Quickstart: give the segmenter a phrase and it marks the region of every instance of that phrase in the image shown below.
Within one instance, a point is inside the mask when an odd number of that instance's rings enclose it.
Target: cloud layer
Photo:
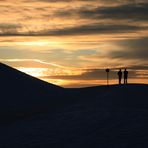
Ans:
[[[83,81],[88,84],[92,80],[93,85],[98,80],[105,80],[104,69],[108,67],[111,68],[128,67],[131,71],[131,78],[144,78],[146,83],[147,76],[148,40],[148,15],[148,4],[147,0],[78,0],[19,0],[19,2],[15,0],[0,1],[0,57],[1,61],[18,68],[22,67],[27,68],[45,68],[45,70],[42,77],[55,80],[59,80],[72,81],[72,80]],[[115,80],[116,73],[116,69],[113,69],[113,72],[110,77]]]
[[[13,1],[8,0],[4,3],[2,2],[0,3],[1,9],[0,18],[1,16],[0,25],[0,35],[3,36],[37,36],[42,35],[40,36],[53,35],[69,35],[94,34],[107,33],[109,34],[113,32],[114,33],[118,32],[123,33],[129,33],[143,30],[143,31],[147,30],[147,24],[148,18],[146,14],[148,13],[148,3],[145,1],[138,1],[134,2],[126,1],[124,3],[121,1],[106,1],[96,0],[92,1],[86,0],[79,1],[65,0],[61,1],[55,0],[39,0],[25,1],[21,0],[18,4]]]

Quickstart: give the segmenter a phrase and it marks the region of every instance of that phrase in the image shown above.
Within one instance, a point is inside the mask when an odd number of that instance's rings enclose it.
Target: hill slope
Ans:
[[[52,106],[49,104],[52,104],[58,102],[59,102],[65,93],[64,89],[58,86],[45,82],[33,77],[19,71],[1,63],[0,64],[0,117],[7,118],[12,118],[15,116],[22,116],[26,114],[30,114],[33,112],[39,112]]]
[[[123,85],[113,85],[109,87],[104,86],[76,89],[66,89],[41,81],[11,68],[5,65],[1,64],[0,69],[1,96],[0,99],[0,115],[1,121],[6,119],[11,120],[18,119],[13,122],[9,122],[9,124],[0,124],[0,147],[3,148],[18,147],[37,148],[42,147],[47,148],[51,147],[62,148],[60,147],[69,148],[91,148],[110,148],[108,147],[119,148],[148,148],[148,142],[148,85],[133,84]],[[27,116],[35,112],[40,112],[31,116]],[[26,116],[25,118],[20,119],[19,117]]]

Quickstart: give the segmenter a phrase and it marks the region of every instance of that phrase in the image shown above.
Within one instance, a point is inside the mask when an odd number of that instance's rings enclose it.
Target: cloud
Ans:
[[[148,54],[147,49],[147,39],[148,27],[147,23],[148,17],[148,4],[147,0],[79,0],[20,0],[16,2],[16,0],[7,0],[3,1],[0,1],[0,39],[1,43],[0,56],[1,59],[31,59],[27,61],[6,61],[14,66],[43,67],[48,67],[54,70],[53,66],[43,63],[30,60],[33,59],[37,59],[43,61],[47,61],[47,63],[56,63],[60,65],[68,65],[68,71],[70,66],[91,68],[85,71],[78,70],[80,73],[74,76],[73,74],[57,76],[52,75],[53,79],[60,78],[72,80],[91,80],[106,79],[106,72],[102,69],[98,69],[98,67],[102,68],[107,66],[116,67],[125,65],[129,66],[134,64],[139,66],[132,67],[131,71],[147,71],[147,66],[146,68]],[[111,78],[115,78],[116,76],[115,68],[111,73]],[[141,74],[134,72],[132,75],[136,77]],[[44,42],[50,43],[43,46],[39,44]]]
[[[0,23],[0,35],[5,35],[10,34],[14,35],[12,34],[17,34],[19,29],[20,29],[23,27],[19,24],[6,23],[2,23],[1,25]]]
[[[127,0],[122,1],[124,0],[103,0],[105,1],[99,0],[30,0],[28,1],[35,2],[39,1],[42,2],[50,2],[48,3],[53,2],[75,2],[73,1],[82,2],[80,1],[84,2],[88,2],[93,3],[93,2],[97,3],[110,4],[119,4],[126,3],[130,3],[134,4],[140,2],[147,2],[147,0],[133,0],[135,1]]]
[[[34,68],[57,68],[66,69],[66,67],[56,64],[42,61],[37,59],[0,59],[0,61],[5,63],[9,65],[12,65],[14,67],[19,67]]]
[[[148,37],[142,37],[144,38],[134,39],[130,40],[120,41],[117,43],[119,47],[120,47],[124,48],[122,50],[114,51],[109,52],[108,55],[109,56],[112,58],[117,58],[121,60],[124,59],[132,59],[147,60],[148,56],[148,50],[147,48],[148,44],[147,40],[148,42]]]
[[[131,66],[130,69],[135,70],[148,70],[148,65],[133,65],[135,66]]]
[[[112,25],[96,24],[90,24],[86,25],[78,26],[74,27],[61,29],[57,30],[53,30],[49,32],[48,31],[42,34],[53,35],[79,35],[96,34],[110,34],[115,33],[113,34],[120,33],[124,33],[137,31],[144,30],[146,28],[147,30],[147,27],[143,27],[132,25],[118,25],[112,24]]]
[[[87,70],[81,74],[79,75],[66,75],[52,76],[44,76],[40,78],[43,78],[48,79],[46,78],[55,79],[72,80],[95,80],[102,79],[106,79],[106,76],[104,70],[96,69],[91,69]]]
[[[123,20],[127,20],[144,21],[142,20],[148,21],[148,16],[146,15],[144,15],[148,13],[148,3],[138,3],[132,4],[128,3],[130,4],[125,4],[121,5],[106,7],[107,6],[102,7],[98,7],[90,9],[89,8],[81,9],[75,13],[81,17],[92,19],[108,19]],[[65,15],[67,15],[66,13],[65,11]]]
[[[50,76],[43,76],[40,78],[49,79],[54,79],[71,80],[106,80],[106,73],[105,69],[86,69],[82,74],[76,75],[66,75]],[[146,76],[142,79],[144,79],[148,78],[148,66],[142,66],[138,65],[140,66],[134,66],[128,67],[129,71],[129,77],[132,78],[141,78],[141,76],[142,74]],[[113,80],[118,79],[117,73],[118,69],[121,68],[121,67],[117,68],[113,69],[111,69],[109,76],[110,80]],[[142,71],[144,67],[145,71],[145,74],[144,71],[142,73],[138,73],[137,71],[142,69]]]
[[[138,3],[132,3],[127,0],[124,2],[117,0],[114,1],[110,0],[103,1],[97,0],[89,1],[91,0],[34,0],[30,1],[26,0],[22,0],[18,3],[13,3],[14,1],[7,0],[5,4],[0,2],[1,7],[0,14],[1,19],[0,22],[0,36],[48,36],[69,35],[104,34],[109,34],[115,32],[119,33],[132,32],[139,30],[147,30],[147,27],[141,27],[144,26],[148,26],[145,24],[137,24],[132,22],[128,23],[123,21],[128,20],[132,21],[134,20],[143,21],[147,21],[148,17],[147,16],[148,7],[148,3],[144,1],[138,1]],[[77,5],[72,4],[75,2]],[[117,21],[122,21],[121,23]],[[59,5],[58,3],[62,3]],[[61,23],[61,19],[63,20]]]
[[[4,32],[0,34],[2,36],[59,36],[76,35],[82,35],[99,34],[110,34],[127,33],[131,33],[137,31],[141,31],[145,29],[147,29],[147,27],[138,26],[132,25],[119,25],[111,24],[113,25],[96,24],[87,24],[89,25],[84,25],[73,27],[69,27],[61,29],[51,30],[42,30],[38,32],[37,31],[33,32],[23,32],[25,33],[17,32]]]
[[[137,1],[133,2],[129,1],[124,1],[124,2],[119,0],[117,1],[113,1],[109,0],[111,1],[103,1],[105,2],[100,1],[96,1],[96,3],[92,3],[92,5],[82,5],[79,7],[70,7],[66,9],[62,10],[58,10],[55,12],[55,16],[70,18],[73,17],[79,19],[86,19],[98,21],[105,20],[106,22],[109,20],[123,21],[127,20],[132,21],[148,21],[148,16],[146,15],[144,15],[148,13],[148,2],[146,1]],[[102,4],[101,6],[99,5]],[[105,4],[110,4],[108,5]]]
[[[55,2],[71,2],[76,0],[31,0],[32,2],[37,2],[37,1],[40,1],[40,2],[48,2],[48,3],[51,3],[54,2],[55,3]],[[83,0],[79,0],[79,1],[83,1]],[[89,0],[86,0],[86,1],[89,1]],[[78,1],[78,0],[77,0]]]
[[[0,61],[12,66],[18,68],[18,69],[22,67],[25,70],[27,70],[27,68],[39,68],[46,69],[43,74],[39,76],[39,78],[44,79],[48,79],[55,80],[53,79],[59,80],[57,79],[64,80],[69,80],[75,81],[73,80],[80,81],[102,80],[106,80],[106,74],[105,69],[78,69],[66,67],[52,63],[46,62],[40,60],[34,59],[0,59]],[[148,77],[148,66],[146,65],[132,65],[134,66],[127,67],[129,71],[129,77],[133,79],[139,78],[143,79],[147,79]],[[119,68],[122,68],[124,69],[124,67],[118,67],[118,68],[114,68],[110,69],[110,75],[109,73],[110,80],[115,80],[119,77],[117,77],[117,72]],[[51,76],[48,76],[49,75]]]

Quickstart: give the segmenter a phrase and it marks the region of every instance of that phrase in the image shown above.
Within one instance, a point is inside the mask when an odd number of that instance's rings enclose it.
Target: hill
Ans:
[[[0,125],[0,147],[3,148],[18,147],[37,148],[42,147],[47,148],[51,147],[62,148],[60,147],[69,148],[91,148],[107,148],[111,147],[116,148],[148,148],[148,142],[148,85],[140,84],[117,85],[113,85],[109,87],[105,86],[101,86],[75,89],[66,89],[50,84],[29,76],[5,65],[1,64],[0,69],[0,75],[1,91],[0,117],[2,122],[3,121],[9,120]],[[26,118],[19,118],[24,117]]]
[[[0,63],[0,118],[3,119],[8,119],[20,116],[30,115],[35,112],[40,112],[50,107],[54,104],[56,107],[56,104],[60,103],[60,100],[65,94],[64,88],[45,82],[19,71],[4,64]]]

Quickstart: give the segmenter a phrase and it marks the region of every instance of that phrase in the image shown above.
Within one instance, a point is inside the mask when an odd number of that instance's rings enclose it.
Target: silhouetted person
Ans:
[[[110,69],[107,68],[106,70],[107,76],[107,86],[109,86],[109,73]]]
[[[122,73],[121,69],[120,69],[117,74],[118,74],[119,82],[120,85],[121,83],[122,77]]]
[[[124,84],[127,84],[128,74],[128,72],[125,68],[124,73]]]

